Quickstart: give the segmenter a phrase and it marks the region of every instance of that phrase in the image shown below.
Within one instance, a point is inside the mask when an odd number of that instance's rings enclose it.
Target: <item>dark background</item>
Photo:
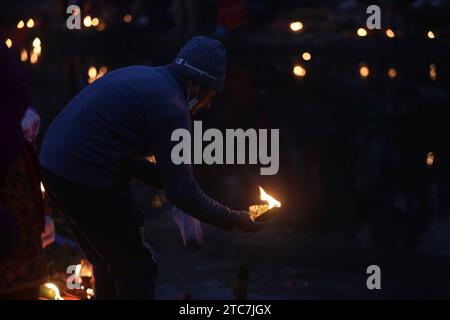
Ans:
[[[299,299],[398,298],[450,298],[450,280],[446,278],[450,269],[449,164],[449,50],[450,44],[449,1],[320,1],[230,0],[212,1],[78,1],[83,16],[99,17],[99,26],[70,31],[65,26],[67,1],[19,1],[3,2],[0,17],[1,40],[13,39],[12,52],[19,59],[22,48],[30,52],[35,36],[42,40],[42,52],[36,63],[21,62],[29,77],[32,91],[32,103],[42,116],[40,140],[54,117],[75,94],[88,84],[88,68],[106,66],[108,71],[132,64],[159,65],[169,63],[183,44],[193,35],[202,34],[221,39],[227,48],[228,63],[225,89],[210,109],[198,115],[205,127],[228,128],[280,128],[280,172],[274,176],[259,176],[259,165],[197,166],[196,173],[205,191],[227,205],[243,209],[257,201],[257,184],[282,202],[282,207],[268,228],[259,235],[227,233],[205,226],[205,246],[200,252],[192,253],[183,248],[179,234],[168,210],[151,208],[153,191],[137,183],[133,185],[134,193],[144,212],[150,216],[147,226],[161,263],[156,297],[174,299],[189,293],[193,299],[212,298],[233,299],[232,283],[242,263],[249,267],[249,298]],[[56,272],[79,259],[79,251],[58,241],[48,249],[50,269]],[[382,30],[368,30],[367,37],[357,37],[356,30],[365,25],[369,3],[381,6]],[[366,287],[366,267],[372,264],[380,265],[382,272],[382,291],[369,291]],[[17,22],[34,18],[35,27],[18,29]],[[292,68],[297,64],[306,69],[306,77],[295,77]],[[291,32],[289,24],[298,20],[304,24],[301,32]],[[69,237],[63,221],[58,219],[58,234]],[[362,66],[369,68],[369,76],[363,79],[359,71]],[[305,50],[313,55],[311,61],[303,61],[301,55]],[[396,32],[392,40],[384,34],[388,27]],[[430,152],[435,155],[432,165],[425,163]],[[389,68],[396,68],[396,78],[388,77]],[[128,24],[122,19],[127,13],[133,17]],[[431,29],[436,39],[426,37]]]

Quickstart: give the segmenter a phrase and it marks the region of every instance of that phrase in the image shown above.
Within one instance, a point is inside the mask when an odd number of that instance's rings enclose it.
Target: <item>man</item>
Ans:
[[[40,156],[46,190],[49,195],[65,214],[75,236],[86,255],[93,265],[96,282],[96,296],[100,299],[140,299],[153,298],[153,282],[156,271],[151,255],[144,247],[138,232],[142,220],[126,192],[127,179],[134,177],[164,188],[169,201],[180,209],[206,223],[228,230],[258,231],[262,227],[253,221],[248,212],[232,210],[208,197],[199,187],[195,179],[190,165],[174,165],[171,159],[171,150],[175,143],[170,140],[173,130],[180,128],[190,129],[190,114],[210,104],[223,85],[225,74],[225,51],[221,42],[203,37],[194,37],[180,51],[173,63],[158,67],[135,66],[119,69],[109,73],[85,88],[73,99],[57,117],[48,130],[44,139]],[[155,154],[157,164],[153,165],[139,157]]]

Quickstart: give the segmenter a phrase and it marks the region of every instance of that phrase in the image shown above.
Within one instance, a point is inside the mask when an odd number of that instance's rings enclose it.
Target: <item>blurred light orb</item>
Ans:
[[[102,21],[101,20],[99,24],[96,28],[96,30],[102,32],[100,31],[104,31],[106,28],[106,24]]]
[[[95,78],[97,74],[97,69],[93,66],[91,66],[90,68],[89,66],[88,73],[89,78]]]
[[[359,37],[363,37],[367,36],[368,33],[367,32],[364,28],[358,28],[357,30],[357,34]]]
[[[436,155],[432,152],[428,152],[426,160],[426,164],[428,167],[432,167],[434,162],[435,156]]]
[[[429,69],[429,74],[430,78],[432,81],[436,81],[437,77],[437,72],[435,64],[431,63],[433,64],[430,64]]]
[[[390,68],[388,71],[388,77],[392,79],[396,77],[397,76],[397,72],[395,68]]]
[[[93,18],[91,23],[93,24],[91,25],[95,27],[98,26],[99,22],[100,22],[98,18],[96,16],[95,18]]]
[[[37,53],[33,51],[30,56],[30,63],[33,64],[37,63],[38,59],[38,55]]]
[[[132,16],[130,14],[126,14],[123,18],[123,21],[126,23],[128,23],[132,21]]]
[[[394,38],[395,36],[395,32],[391,29],[387,29],[386,32],[386,36],[389,38]]]
[[[33,52],[39,55],[41,54],[41,49],[42,51],[41,46],[37,46],[33,48]]]
[[[370,72],[368,67],[366,66],[361,66],[359,70],[360,76],[363,78],[367,78],[369,76]]]
[[[92,23],[91,15],[90,17],[89,15],[87,16],[83,19],[83,23],[85,27],[91,27]]]
[[[9,48],[11,48],[13,43],[12,44],[12,40],[9,38],[8,37],[5,41],[6,46]]]
[[[301,30],[302,28],[303,30],[303,25],[300,21],[297,21],[290,23],[290,29],[295,32],[297,32]]]
[[[25,62],[28,58],[28,54],[26,50],[27,49],[22,49],[20,56],[20,60],[23,62]]]
[[[17,28],[22,29],[24,26],[25,25],[23,20],[20,20],[17,25]]]
[[[34,21],[31,17],[27,22],[27,24],[26,24],[28,28],[33,28],[34,26]]]
[[[293,74],[298,77],[304,77],[306,75],[306,71],[303,67],[299,65],[295,65],[293,69]]]
[[[41,46],[41,40],[37,37],[33,40],[32,45],[33,47],[37,47]]]
[[[308,52],[304,52],[302,55],[303,60],[307,61],[311,60],[312,57],[310,53]]]
[[[427,37],[430,39],[435,39],[435,37],[434,33],[430,30],[429,32],[428,30]]]

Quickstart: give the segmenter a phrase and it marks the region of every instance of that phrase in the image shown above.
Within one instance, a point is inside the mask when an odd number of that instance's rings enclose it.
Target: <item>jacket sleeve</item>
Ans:
[[[166,116],[152,126],[151,135],[162,184],[168,199],[171,203],[190,215],[205,223],[221,228],[229,230],[234,228],[239,215],[239,211],[233,210],[219,203],[204,193],[199,186],[193,174],[193,170],[191,164],[184,164],[176,165],[172,162],[171,155],[172,149],[179,141],[171,141],[172,132],[176,129],[182,128],[190,131],[190,120],[188,115],[181,114],[177,115]]]

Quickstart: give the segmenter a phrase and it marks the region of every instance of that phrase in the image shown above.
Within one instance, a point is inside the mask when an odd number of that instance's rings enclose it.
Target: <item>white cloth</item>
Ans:
[[[196,250],[200,249],[203,244],[203,237],[201,225],[200,221],[184,212],[177,207],[173,207],[173,217],[179,229],[182,236],[184,246],[190,250]]]

